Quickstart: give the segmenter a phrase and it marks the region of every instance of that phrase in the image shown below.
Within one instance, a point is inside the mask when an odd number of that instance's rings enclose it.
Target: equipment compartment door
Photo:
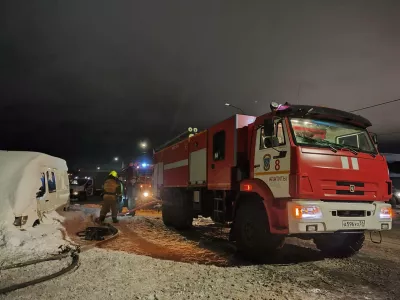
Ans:
[[[236,143],[236,116],[235,116],[211,127],[208,133],[207,168],[208,188],[214,190],[227,190],[231,189],[231,177],[232,167],[234,167],[236,163],[235,158],[235,154],[237,150]]]
[[[275,198],[282,198],[290,196],[289,191],[290,156],[290,143],[286,125],[283,120],[279,119],[275,121],[275,135],[279,140],[279,146],[272,148],[266,148],[264,145],[264,128],[262,127],[258,128],[257,131],[255,147],[254,168],[254,178],[258,178],[264,181],[270,188]]]

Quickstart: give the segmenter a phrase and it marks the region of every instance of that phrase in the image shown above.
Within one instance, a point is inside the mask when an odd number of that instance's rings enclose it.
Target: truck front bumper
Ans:
[[[331,233],[341,231],[347,232],[352,231],[366,230],[377,231],[390,230],[392,227],[392,210],[391,205],[383,202],[362,203],[352,202],[301,200],[295,200],[288,203],[288,212],[289,234],[310,233]]]

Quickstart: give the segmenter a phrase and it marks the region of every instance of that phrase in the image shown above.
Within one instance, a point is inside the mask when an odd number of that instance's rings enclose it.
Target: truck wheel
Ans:
[[[172,196],[173,210],[174,214],[173,225],[177,230],[183,230],[191,228],[193,220],[193,203],[189,197],[187,192],[180,189],[173,189],[172,192]]]
[[[173,220],[173,208],[171,200],[171,195],[170,191],[164,190],[162,193],[161,197],[162,201],[162,216],[163,222],[165,226],[172,226],[173,224],[172,220]]]
[[[245,258],[256,261],[261,262],[265,261],[270,257],[267,255],[282,247],[284,240],[284,236],[275,235],[270,233],[268,217],[262,202],[258,200],[245,200],[238,208],[238,209],[234,223],[234,238],[235,238],[238,250]]]
[[[340,258],[349,257],[357,253],[363,246],[364,241],[365,237],[364,233],[347,233],[349,234],[344,233],[342,234],[321,234],[321,236],[314,238],[314,242],[317,248],[323,253],[328,256],[333,257]]]

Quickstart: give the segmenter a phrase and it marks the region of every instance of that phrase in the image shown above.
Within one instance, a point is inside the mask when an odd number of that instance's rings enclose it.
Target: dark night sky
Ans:
[[[223,105],[226,101],[239,106],[249,114],[259,115],[268,112],[270,101],[324,105],[346,110],[351,110],[400,98],[400,1],[323,1],[219,1],[215,0],[193,1],[99,1],[43,1],[21,1],[9,0],[0,3],[0,149],[35,150],[66,158],[71,165],[86,163],[105,163],[115,155],[133,157],[140,139],[149,138],[153,144],[161,143],[190,126],[204,128],[231,115],[235,112]],[[400,102],[358,112],[373,121],[373,131],[379,134],[383,149],[400,153],[400,127],[399,114]]]

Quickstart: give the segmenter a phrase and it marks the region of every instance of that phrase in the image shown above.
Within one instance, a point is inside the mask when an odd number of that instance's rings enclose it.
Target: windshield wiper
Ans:
[[[343,150],[347,150],[354,154],[355,155],[356,155],[360,152],[351,147],[353,146],[349,146],[333,143],[328,141],[322,140],[321,142],[338,147],[338,149]]]
[[[323,140],[319,140],[312,138],[303,136],[302,138],[308,141],[315,143],[321,143],[327,145],[331,150],[332,151],[335,153],[339,150],[328,142]]]
[[[324,145],[328,146],[335,154],[338,150],[347,150],[354,154],[355,155],[359,154],[357,153],[359,152],[354,149],[340,144],[333,143],[325,140],[320,140],[312,138],[306,137],[301,137],[311,142],[324,144]]]
[[[355,155],[356,155],[360,152],[366,153],[370,155],[374,158],[376,157],[376,153],[361,150],[360,148],[353,146],[346,145],[334,143],[324,140],[316,139],[304,136],[300,138],[302,138],[308,141],[316,144],[319,143],[328,146],[332,151],[336,153],[339,150],[345,150],[349,151]]]

